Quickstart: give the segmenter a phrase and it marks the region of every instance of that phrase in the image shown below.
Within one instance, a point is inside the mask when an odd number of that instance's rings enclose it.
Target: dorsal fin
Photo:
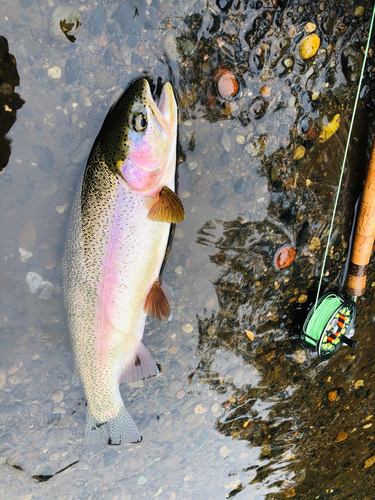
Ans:
[[[154,283],[146,299],[144,306],[144,312],[158,319],[163,321],[167,321],[169,317],[171,312],[169,303],[167,298],[158,280],[154,282]]]
[[[159,197],[157,201],[150,209],[148,213],[148,219],[159,222],[176,223],[182,222],[184,218],[184,209],[181,201],[174,191],[173,191],[165,185],[159,193]]]

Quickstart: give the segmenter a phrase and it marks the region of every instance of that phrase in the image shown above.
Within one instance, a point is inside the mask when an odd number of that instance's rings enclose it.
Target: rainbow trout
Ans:
[[[63,261],[64,295],[75,364],[73,383],[82,385],[87,399],[86,442],[91,445],[112,444],[141,441],[141,437],[136,424],[125,408],[119,389],[120,382],[130,382],[159,374],[158,367],[142,341],[147,313],[166,322],[170,314],[170,306],[161,285],[160,272],[166,252],[171,225],[183,220],[184,212],[181,202],[175,193],[177,118],[177,106],[171,85],[167,83],[163,86],[158,105],[154,102],[148,82],[143,78],[133,83],[109,112],[91,151],[81,184],[76,195],[69,223],[67,240]]]

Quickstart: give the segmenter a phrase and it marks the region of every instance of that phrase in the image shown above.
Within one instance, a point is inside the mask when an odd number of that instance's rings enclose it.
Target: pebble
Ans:
[[[51,453],[49,456],[49,458],[51,461],[55,461],[59,459],[60,457],[60,453],[56,452],[55,453]]]
[[[303,158],[305,154],[305,147],[301,145],[297,147],[294,152],[293,159],[298,160]]]
[[[207,408],[204,405],[200,404],[196,404],[194,408],[194,412],[197,414],[203,414],[207,412]]]
[[[185,395],[186,394],[185,391],[181,390],[177,392],[176,396],[178,399],[182,399]]]
[[[48,257],[44,263],[43,267],[46,269],[54,269],[56,266],[58,261],[56,256],[52,256],[52,255]]]
[[[321,244],[319,237],[313,237],[310,242],[309,247],[310,250],[313,251],[314,251],[320,248]]]
[[[252,331],[246,330],[245,331],[247,336],[252,342],[254,339],[254,333]]]
[[[217,69],[213,74],[213,78],[216,83],[218,93],[222,98],[226,98],[233,97],[237,94],[239,90],[239,86],[237,80],[231,70],[225,69]]]
[[[211,411],[212,413],[216,413],[219,409],[220,408],[218,403],[216,402],[212,404],[211,407]]]
[[[343,441],[347,439],[347,433],[342,431],[340,431],[337,436],[335,440],[335,442],[339,442]]]
[[[61,77],[61,68],[57,66],[53,66],[53,67],[48,68],[47,72],[49,77],[53,79],[60,79]]]
[[[36,230],[33,221],[30,219],[28,219],[22,228],[18,236],[18,242],[20,246],[25,250],[29,251],[33,250],[36,240]]]
[[[175,269],[175,273],[179,275],[182,275],[183,271],[183,270],[182,266],[177,266]]]
[[[190,413],[186,415],[184,419],[185,423],[189,423],[191,422],[196,418],[196,414],[194,413]]]
[[[175,346],[171,346],[168,350],[171,355],[172,353],[172,355],[176,353],[177,351],[177,347]]]
[[[338,391],[335,389],[331,389],[328,393],[328,397],[329,401],[333,402],[334,401],[336,400]]]
[[[8,371],[8,375],[13,375],[18,372],[23,365],[23,363],[24,362],[20,361],[16,363],[11,367],[10,367]]]
[[[359,380],[357,380],[354,385],[357,387],[360,387],[364,385],[364,381],[361,379]]]
[[[363,427],[363,429],[366,429],[371,427],[372,425],[372,423],[367,423],[369,424],[365,424]]]
[[[340,125],[340,114],[336,114],[333,119],[329,123],[324,126],[321,133],[319,137],[319,142],[322,143],[326,142],[338,129]]]
[[[186,323],[186,324],[182,326],[182,328],[186,333],[190,333],[193,331],[193,327],[192,324],[188,323]]]
[[[82,20],[80,12],[78,9],[66,4],[59,4],[54,10],[51,17],[50,26],[50,35],[57,40],[64,42],[74,42],[77,32],[82,24]],[[65,34],[62,29],[62,25],[65,26]]]
[[[38,274],[34,272],[28,272],[26,276],[26,281],[30,289],[30,291],[33,295],[40,288],[43,282],[43,278]]]
[[[356,7],[354,11],[354,15],[357,17],[361,17],[364,13],[365,9],[364,10],[364,6],[360,5]]]
[[[162,45],[169,59],[175,62],[180,62],[181,60],[181,56],[178,51],[177,46],[177,42],[176,38],[172,32],[171,31],[166,34],[166,35],[163,40],[163,41]]]
[[[133,388],[141,388],[145,385],[144,384],[143,380],[139,380],[134,382],[129,382],[128,385]]]
[[[293,354],[293,360],[299,364],[303,364],[305,362],[306,358],[306,353],[304,350],[300,349],[301,350],[296,350]]]
[[[277,249],[274,256],[273,262],[276,269],[279,270],[284,269],[288,267],[293,263],[296,253],[295,249],[289,245],[286,244]]]
[[[301,294],[298,298],[298,303],[302,303],[301,304],[306,302],[308,298],[309,297],[305,294]]]
[[[63,214],[69,207],[69,203],[65,203],[67,204],[61,205],[56,207],[56,211],[60,214]]]
[[[21,261],[24,263],[29,259],[32,257],[33,253],[26,250],[20,247],[19,246],[19,250],[18,248],[20,255]]]
[[[316,24],[312,23],[313,22],[308,22],[304,27],[304,28],[307,33],[311,33],[315,31],[316,27]]]
[[[265,85],[261,87],[260,92],[261,95],[266,98],[266,97],[270,97],[271,91],[271,89],[267,86]]]
[[[38,299],[48,299],[52,296],[54,289],[54,287],[52,283],[48,281],[43,281],[42,284],[42,290],[40,294],[38,295]]]
[[[283,65],[287,68],[291,68],[293,65],[293,59],[289,58],[291,57],[286,57],[283,61]],[[295,101],[295,98],[294,99]]]
[[[300,56],[304,59],[308,59],[314,56],[319,48],[320,44],[320,39],[318,35],[314,33],[309,35],[301,42],[301,44],[299,48],[299,52]]]
[[[52,399],[54,403],[58,403],[62,401],[64,396],[64,392],[62,390],[58,390],[52,394]]]
[[[242,135],[237,135],[236,137],[236,141],[237,143],[242,145],[243,144],[245,143],[245,137]]]
[[[371,466],[375,463],[375,455],[371,456],[370,458],[366,459],[364,466],[364,470],[365,469]]]
[[[140,476],[139,476],[137,481],[138,485],[142,485],[146,484],[147,480],[148,479],[144,476],[142,475]]]
[[[296,489],[292,487],[288,489],[285,492],[285,497],[287,498],[291,498],[295,496],[296,495],[295,490]]]
[[[224,445],[220,449],[220,455],[224,458],[228,457],[229,451],[228,447]]]

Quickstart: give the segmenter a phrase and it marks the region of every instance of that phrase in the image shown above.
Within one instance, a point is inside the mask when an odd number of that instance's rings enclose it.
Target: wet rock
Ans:
[[[218,182],[215,182],[211,187],[211,189],[215,196],[217,196],[221,193],[222,187],[222,183]]]
[[[371,466],[375,463],[375,455],[372,456],[365,461],[364,466],[363,468],[365,469],[370,467]]]
[[[106,9],[104,5],[99,5],[93,12],[90,18],[89,23],[89,30],[92,34],[96,35],[100,33],[104,24],[107,20],[107,14]]]
[[[82,23],[82,18],[79,10],[69,5],[61,4],[54,9],[51,17],[50,26],[50,35],[57,40],[64,42],[75,42],[77,33]]]
[[[279,269],[284,269],[290,266],[294,260],[296,253],[295,249],[289,245],[283,245],[283,246],[279,248],[276,252],[274,256],[274,265],[276,269],[281,270]]]
[[[298,350],[296,350],[293,354],[293,358],[295,362],[299,364],[303,364],[305,362],[306,358],[306,353],[304,350],[300,349]]]
[[[53,67],[48,68],[47,72],[49,77],[53,79],[60,79],[61,77],[61,68],[57,66],[53,66]]]
[[[352,45],[347,45],[343,50],[341,56],[341,61],[343,72],[347,82],[354,82],[359,80],[360,75],[363,62],[363,54],[360,48]]]
[[[77,80],[79,73],[81,69],[81,65],[79,59],[75,57],[74,58],[70,58],[66,61],[65,72],[65,81],[67,84],[71,84],[75,82]]]
[[[269,106],[269,102],[267,101],[262,97],[256,97],[251,103],[249,109],[249,116],[254,118],[257,120],[263,117],[267,110]]]
[[[239,89],[238,81],[234,75],[230,70],[226,69],[218,69],[213,74],[213,78],[216,84],[217,90],[219,95],[224,99],[228,98],[233,97],[238,93]]]
[[[26,276],[26,283],[28,284],[30,291],[33,294],[37,292],[41,286],[43,282],[43,278],[38,274],[34,272],[28,272]]]
[[[314,56],[319,48],[320,44],[320,39],[318,35],[314,33],[304,38],[302,42],[299,49],[299,53],[303,60],[304,59],[308,59]]]
[[[260,40],[266,33],[269,27],[269,22],[262,17],[257,17],[254,21],[253,25],[253,29],[245,34],[245,41],[249,46],[252,51]]]
[[[357,17],[361,17],[364,13],[365,10],[364,7],[365,6],[360,5],[356,6],[356,7],[354,11],[354,15]]]
[[[340,114],[336,114],[330,122],[326,119],[321,133],[319,137],[319,142],[322,143],[326,142],[338,129],[340,125]]]
[[[305,153],[305,147],[301,145],[297,147],[294,152],[293,157],[294,160],[302,159],[304,157]]]
[[[165,36],[162,44],[165,51],[170,60],[174,61],[175,62],[180,62],[181,60],[182,59],[177,47],[177,40],[173,33],[174,32],[169,31]]]
[[[310,250],[313,251],[318,250],[320,248],[321,244],[320,238],[318,237],[313,237],[310,242],[309,247]]]
[[[21,261],[24,263],[32,257],[32,252],[30,252],[21,247],[18,248],[20,255]]]
[[[32,149],[35,155],[39,169],[46,173],[50,173],[53,168],[54,164],[54,155],[52,151],[47,147],[39,145],[34,145]]]
[[[337,436],[335,440],[335,442],[340,442],[346,440],[348,435],[346,432],[340,431]]]
[[[312,23],[313,22],[308,22],[304,27],[304,28],[307,33],[311,33],[315,31],[316,27],[316,24]]]
[[[18,236],[18,242],[20,246],[24,249],[29,251],[33,250],[36,240],[36,230],[33,221],[30,219],[28,219],[22,228]]]
[[[54,288],[52,283],[47,281],[43,281],[42,284],[42,290],[40,294],[38,295],[38,299],[48,299],[52,296]]]
[[[333,402],[334,401],[336,400],[338,392],[336,389],[331,389],[328,393],[328,397],[329,401]]]

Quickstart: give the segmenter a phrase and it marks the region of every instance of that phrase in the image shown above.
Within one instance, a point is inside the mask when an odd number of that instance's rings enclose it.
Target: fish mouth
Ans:
[[[150,87],[146,79],[146,95],[147,93],[146,101],[149,106],[154,119],[160,131],[164,134],[169,135],[177,124],[177,106],[172,85],[168,82],[164,83],[161,94],[157,105],[152,95]]]

